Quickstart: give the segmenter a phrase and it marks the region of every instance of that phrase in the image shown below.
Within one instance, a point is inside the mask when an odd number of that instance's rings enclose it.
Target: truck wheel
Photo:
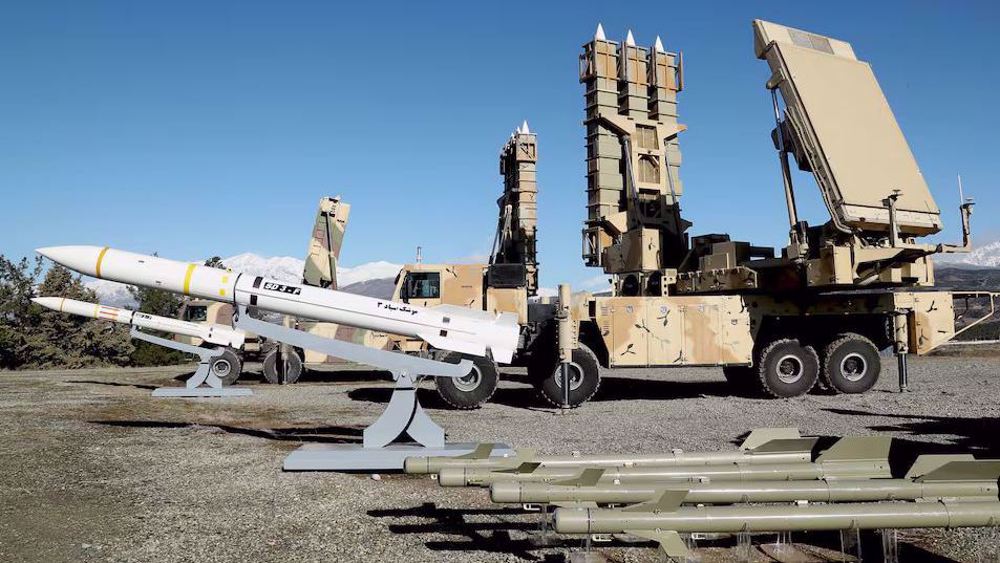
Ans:
[[[221,355],[213,359],[210,365],[211,373],[219,378],[225,386],[234,385],[242,373],[242,362],[237,353],[231,349],[226,349]]]
[[[819,359],[814,349],[810,346],[803,346],[797,339],[778,339],[767,345],[759,354],[757,366],[757,375],[760,391],[767,396],[778,398],[796,397],[807,393],[817,383],[819,371]]]
[[[723,366],[723,375],[731,387],[739,394],[748,394],[754,389],[754,368],[747,366]]]
[[[596,355],[586,346],[581,343],[579,347],[573,350],[570,365],[570,375],[569,408],[576,408],[593,397],[600,385],[600,365]],[[549,355],[547,365],[536,365],[537,371],[543,374],[544,378],[540,381],[538,386],[541,396],[548,402],[554,406],[561,407],[564,401],[563,378],[557,356]]]
[[[467,376],[460,378],[436,377],[435,381],[438,393],[443,400],[455,409],[468,410],[479,408],[491,398],[497,387],[499,379],[499,369],[495,362],[489,358],[464,354],[456,352],[449,352],[440,359],[445,362],[456,364],[463,359],[470,359],[473,364],[473,369]]]
[[[265,379],[268,383],[275,384],[295,384],[303,372],[303,361],[297,352],[293,351],[287,354],[281,354],[279,349],[276,348],[267,353],[264,359],[262,371]],[[282,361],[279,362],[279,356],[282,356]]]
[[[821,377],[828,386],[836,392],[853,394],[866,392],[876,384],[880,376],[881,362],[876,346],[868,338],[856,333],[845,333],[838,336],[824,348],[822,356]]]

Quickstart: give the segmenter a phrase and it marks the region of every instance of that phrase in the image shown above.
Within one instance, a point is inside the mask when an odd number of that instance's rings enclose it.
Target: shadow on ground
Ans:
[[[583,540],[578,536],[563,536],[549,531],[544,543],[537,541],[542,539],[540,512],[535,521],[526,520],[527,513],[518,508],[483,508],[465,509],[443,508],[433,503],[425,503],[409,508],[369,510],[368,515],[376,518],[397,519],[423,518],[423,523],[389,523],[388,528],[394,534],[442,535],[459,536],[461,539],[424,541],[427,548],[436,551],[481,551],[506,554],[523,561],[568,561],[566,551],[583,551]],[[796,550],[816,561],[837,561],[841,552],[841,535],[835,532],[794,533]],[[918,546],[899,541],[899,561],[926,561],[932,563],[949,563],[954,560],[935,555]],[[882,552],[881,535],[873,530],[860,533],[861,551],[866,560],[878,561]],[[593,545],[594,550],[613,548],[632,548],[651,549],[656,547],[654,543],[626,536],[617,536],[611,541]],[[731,549],[736,546],[736,536],[721,534],[718,538],[697,540],[692,547],[701,548]],[[773,534],[754,534],[753,541],[755,555],[766,556]],[[525,532],[527,537],[515,540],[511,538],[510,530]],[[490,522],[473,522],[468,519],[475,516],[496,519]],[[560,553],[538,553],[543,549],[559,549]]]
[[[253,428],[224,425],[203,424],[182,422],[137,420],[91,420],[90,423],[113,427],[128,428],[174,429],[199,427],[206,428],[215,428],[223,432],[279,441],[323,443],[346,444],[361,443],[363,428],[348,426],[326,426],[302,428]]]
[[[943,437],[942,441],[951,441],[944,444],[933,444],[918,440],[908,440],[904,438],[897,438],[893,441],[898,443],[902,453],[913,455],[921,453],[971,453],[979,457],[1000,457],[1000,433],[996,432],[1000,425],[1000,417],[953,417],[926,415],[889,414],[857,410],[834,408],[826,408],[827,412],[841,415],[886,418],[897,422],[885,424],[873,424],[866,427],[871,431],[901,433],[917,436],[939,435]]]
[[[76,384],[81,384],[98,385],[118,387],[131,387],[146,390],[155,390],[157,386],[145,384],[124,383],[112,381],[84,380],[68,380],[67,383]],[[190,373],[184,378],[190,377]]]

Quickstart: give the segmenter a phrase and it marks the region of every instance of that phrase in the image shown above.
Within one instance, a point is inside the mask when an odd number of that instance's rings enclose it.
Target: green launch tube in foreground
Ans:
[[[746,502],[764,503],[801,501],[818,502],[851,502],[953,498],[999,499],[1000,460],[974,460],[971,455],[929,455],[920,457],[904,479],[863,479],[735,482],[723,481],[684,484],[681,488],[687,491],[683,504],[726,504]],[[644,503],[660,498],[667,489],[678,489],[678,483],[602,483],[588,484],[587,474],[594,475],[593,470],[586,470],[584,475],[570,484],[526,482],[496,482],[491,487],[491,499],[497,503],[554,504],[562,506],[577,504],[601,505]]]
[[[438,474],[439,485],[448,487],[475,486],[488,487],[494,483],[510,481],[556,483],[574,479],[586,479],[594,484],[603,483],[642,483],[695,480],[754,481],[762,480],[777,481],[791,480],[881,478],[891,478],[888,455],[892,439],[883,437],[849,437],[841,439],[812,462],[801,462],[766,464],[744,464],[622,467],[592,468],[585,473],[578,467],[545,467],[538,463],[525,463],[513,470],[493,470],[468,467],[445,467]]]
[[[812,452],[817,442],[815,437],[802,437],[796,428],[763,428],[753,430],[736,451],[687,452],[676,450],[659,454],[608,454],[541,456],[531,449],[518,449],[515,455],[505,456],[490,456],[494,444],[481,444],[475,451],[465,455],[452,457],[436,456],[429,457],[417,456],[407,458],[404,462],[404,472],[411,474],[423,474],[438,473],[446,468],[473,468],[481,470],[495,470],[514,469],[525,463],[538,463],[545,467],[585,467],[703,465],[738,463],[779,463],[808,462],[812,460]]]
[[[648,503],[624,510],[606,509],[558,508],[554,513],[554,528],[556,532],[570,534],[625,533],[657,541],[669,557],[685,556],[688,550],[677,533],[723,533],[842,530],[849,529],[890,529],[940,527],[945,528],[995,526],[1000,522],[1000,501],[963,501],[941,500],[933,502],[899,503],[851,503],[816,505],[679,507],[686,491],[668,491],[657,503]]]

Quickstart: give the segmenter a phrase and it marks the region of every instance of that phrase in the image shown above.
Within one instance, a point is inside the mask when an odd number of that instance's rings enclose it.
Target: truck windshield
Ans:
[[[184,320],[194,322],[201,322],[207,320],[207,306],[189,306],[185,308],[184,316]]]
[[[435,299],[440,298],[440,274],[436,272],[412,272],[408,274],[405,287],[406,291],[405,297],[411,299]]]

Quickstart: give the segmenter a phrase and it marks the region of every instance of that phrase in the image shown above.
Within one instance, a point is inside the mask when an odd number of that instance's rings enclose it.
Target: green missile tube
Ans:
[[[1000,501],[965,501],[941,500],[933,502],[898,503],[849,503],[818,505],[723,506],[678,507],[684,491],[671,491],[654,507],[643,507],[643,511],[606,509],[557,508],[553,518],[555,532],[570,534],[625,533],[657,541],[669,557],[683,557],[688,552],[678,533],[719,533],[809,531],[860,529],[946,528],[995,526],[1000,523]],[[680,493],[677,499],[666,498],[673,493]]]
[[[650,483],[668,481],[698,481],[713,480],[736,481],[769,481],[835,479],[891,478],[888,455],[892,439],[883,437],[850,437],[841,439],[812,462],[765,464],[689,465],[591,468],[585,471],[590,484],[609,483]],[[538,463],[526,463],[512,470],[493,470],[468,467],[446,467],[439,472],[438,481],[441,486],[450,487],[473,486],[488,487],[495,483],[507,481],[557,483],[581,477],[581,470],[577,467],[545,467]]]
[[[953,498],[997,499],[1000,494],[1000,460],[974,460],[971,455],[952,456],[920,456],[905,479],[831,479],[784,481],[755,481],[751,482],[721,481],[684,484],[687,493],[683,500],[683,504],[726,504],[746,502],[769,503],[802,501],[817,502],[851,502]],[[586,472],[574,480],[563,483],[516,482],[512,481],[496,482],[491,486],[491,499],[498,503],[541,504],[569,505],[574,504],[606,505],[650,502],[662,496],[667,489],[677,488],[677,483],[596,483],[591,486]]]
[[[703,465],[739,463],[790,463],[812,461],[812,452],[818,439],[814,437],[802,437],[796,428],[763,428],[753,430],[737,450],[728,451],[688,452],[677,450],[659,454],[616,454],[540,456],[532,449],[518,449],[514,455],[502,456],[491,456],[494,444],[480,444],[476,450],[468,454],[450,457],[440,456],[415,456],[404,459],[404,472],[411,474],[429,474],[438,473],[444,469],[457,467],[490,470],[514,469],[525,463],[538,463],[545,467],[585,467]]]

